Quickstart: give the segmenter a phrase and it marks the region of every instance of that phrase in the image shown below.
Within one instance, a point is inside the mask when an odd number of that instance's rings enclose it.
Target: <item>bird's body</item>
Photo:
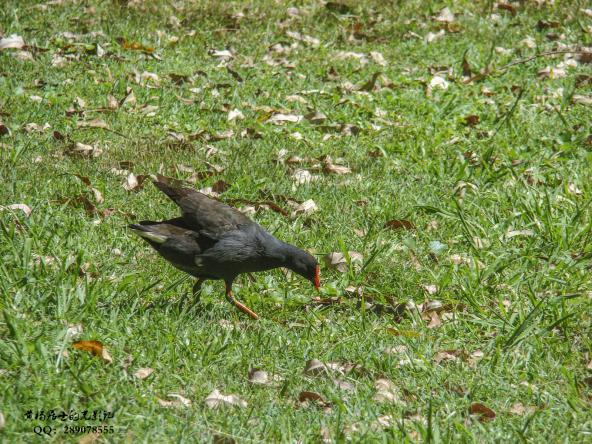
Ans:
[[[318,289],[319,283],[319,270],[317,262],[311,255],[289,244],[282,242],[237,210],[192,189],[184,188],[176,188],[162,182],[154,182],[156,186],[174,201],[182,210],[181,217],[160,222],[146,221],[129,226],[142,237],[162,256],[174,266],[198,279],[197,288],[204,279],[223,279],[226,284],[227,297],[239,308],[256,318],[256,314],[232,298],[231,289],[232,283],[239,274],[263,271],[279,267],[287,267],[313,282]]]

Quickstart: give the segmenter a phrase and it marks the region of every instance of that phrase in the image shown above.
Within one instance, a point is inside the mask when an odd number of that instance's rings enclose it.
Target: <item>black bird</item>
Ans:
[[[161,222],[147,221],[129,225],[134,232],[143,238],[163,257],[177,268],[197,278],[193,291],[198,292],[205,279],[222,279],[225,283],[227,300],[253,319],[258,319],[258,315],[232,296],[232,283],[239,274],[262,271],[280,267],[288,268],[313,283],[317,290],[320,285],[320,270],[318,262],[312,255],[294,246],[281,241],[236,209],[210,198],[194,189],[174,187],[163,182],[155,181],[155,186],[163,192],[181,208],[183,216]]]

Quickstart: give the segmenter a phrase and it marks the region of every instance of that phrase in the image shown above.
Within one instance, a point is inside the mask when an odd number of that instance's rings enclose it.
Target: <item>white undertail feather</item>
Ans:
[[[168,238],[167,236],[158,234],[153,232],[145,231],[136,229],[132,229],[132,231],[136,234],[140,236],[156,243],[161,244],[165,242]]]

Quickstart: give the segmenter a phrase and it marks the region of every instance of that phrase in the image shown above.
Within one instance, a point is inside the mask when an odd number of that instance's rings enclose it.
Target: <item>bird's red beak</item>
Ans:
[[[317,290],[319,290],[320,286],[320,266],[318,265],[317,264],[315,272],[314,285]]]

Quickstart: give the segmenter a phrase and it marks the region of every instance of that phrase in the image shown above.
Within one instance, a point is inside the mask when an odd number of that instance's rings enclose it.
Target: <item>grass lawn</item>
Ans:
[[[5,0],[0,9],[0,29],[5,47],[0,54],[0,442],[87,442],[590,442],[592,438],[592,220],[590,208],[592,197],[592,75],[590,54],[563,52],[592,46],[592,11],[585,1],[490,2],[350,1],[351,7],[317,1],[277,2],[61,0],[52,2]],[[184,302],[193,282],[164,261],[126,227],[137,220],[176,217],[178,209],[150,183],[150,175],[162,175],[235,204],[279,238],[316,253],[321,261],[330,252],[344,255],[337,266],[323,263],[321,293],[301,278],[277,270],[237,280],[234,293],[263,318],[254,322],[225,302],[223,282],[207,281],[198,304]],[[97,356],[72,346],[77,340],[98,340],[109,355]],[[112,412],[112,418],[50,418],[61,413]],[[80,426],[107,426],[101,435]]]

